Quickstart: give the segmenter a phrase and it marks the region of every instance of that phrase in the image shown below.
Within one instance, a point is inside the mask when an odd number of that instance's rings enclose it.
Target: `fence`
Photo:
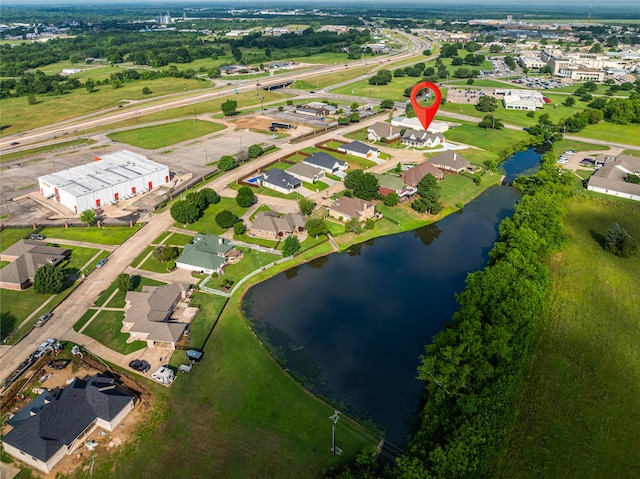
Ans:
[[[259,269],[252,272],[238,281],[234,286],[228,293],[205,286],[211,277],[210,274],[200,285],[200,289],[205,292],[225,297],[229,297],[233,295],[241,285],[245,283],[249,279],[258,274],[276,265],[289,260],[294,256],[289,256],[280,259],[276,261],[264,266]]]
[[[275,255],[282,256],[282,251],[267,247],[250,243],[248,243],[236,240],[230,240],[230,244],[236,246],[240,246],[249,248],[257,251],[270,253]]]

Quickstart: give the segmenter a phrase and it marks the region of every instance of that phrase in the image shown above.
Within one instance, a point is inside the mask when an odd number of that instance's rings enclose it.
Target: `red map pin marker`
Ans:
[[[421,82],[416,84],[411,91],[410,100],[417,117],[426,131],[433,120],[441,103],[442,95],[438,87],[434,83],[428,82]],[[418,103],[417,98],[419,91],[424,89],[429,89],[433,91],[435,96],[435,102],[430,106],[423,106]]]

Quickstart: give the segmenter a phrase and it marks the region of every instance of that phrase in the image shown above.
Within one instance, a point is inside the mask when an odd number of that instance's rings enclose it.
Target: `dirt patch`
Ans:
[[[135,378],[120,372],[116,373],[121,384],[138,397],[135,407],[113,431],[109,431],[97,428],[82,441],[80,446],[61,460],[50,474],[35,473],[38,477],[55,478],[58,473],[72,475],[80,468],[87,470],[91,468],[91,463],[115,452],[119,446],[132,438],[139,424],[146,419],[154,404],[154,399],[146,387]],[[46,388],[53,395],[60,389],[66,388],[73,378],[86,378],[99,373],[108,372],[104,365],[87,356],[81,359],[63,353],[60,357],[44,355],[21,379],[19,389],[20,399],[15,392],[9,397],[3,397],[3,412],[16,412],[27,405],[30,400]],[[2,434],[8,433],[11,427],[3,423]],[[59,369],[64,360],[70,360],[65,368]],[[15,465],[25,469],[25,464],[15,461]],[[93,448],[87,446],[87,442],[91,445],[96,444]]]
[[[268,131],[271,126],[271,123],[276,120],[266,116],[256,115],[251,116],[243,117],[232,121],[234,123],[239,127],[237,128],[255,130]]]

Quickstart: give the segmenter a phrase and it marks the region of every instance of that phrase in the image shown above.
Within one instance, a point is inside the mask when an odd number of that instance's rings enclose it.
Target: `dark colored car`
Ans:
[[[143,360],[135,359],[129,363],[129,367],[134,370],[144,373],[145,373],[150,370],[150,365],[147,361]]]

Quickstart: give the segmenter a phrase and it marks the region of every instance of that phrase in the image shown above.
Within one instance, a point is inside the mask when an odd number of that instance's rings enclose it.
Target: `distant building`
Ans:
[[[369,141],[394,140],[400,137],[401,131],[401,127],[394,126],[389,123],[378,122],[367,128],[368,136]]]
[[[347,154],[364,158],[378,158],[380,154],[380,150],[377,148],[358,141],[353,141],[353,142],[342,145],[338,147],[338,151]]]
[[[342,221],[347,221],[351,219],[355,219],[361,222],[373,217],[375,214],[375,204],[358,198],[341,197],[333,202],[328,208],[328,215]]]
[[[257,177],[260,185],[274,190],[283,193],[287,194],[302,186],[302,181],[298,178],[290,174],[283,170],[276,168],[272,168],[261,175]]]
[[[403,182],[408,185],[414,187],[422,180],[425,175],[430,174],[440,180],[444,179],[444,174],[440,169],[428,162],[424,162],[413,167],[403,172],[401,177]]]
[[[193,243],[185,245],[182,253],[176,261],[176,267],[184,269],[202,272],[206,274],[223,274],[225,265],[239,261],[242,255],[228,240],[215,235],[203,234],[197,234],[194,238]]]
[[[330,174],[333,174],[340,171],[344,171],[348,168],[348,163],[323,152],[317,152],[310,156],[303,159],[303,163],[319,168]]]
[[[444,171],[448,171],[458,173],[472,169],[470,162],[460,154],[453,151],[449,150],[432,157],[426,162]]]
[[[419,131],[410,129],[405,132],[402,138],[401,143],[408,146],[419,148],[427,147],[432,148],[443,144],[445,140],[444,136],[441,134],[434,134],[424,131]]]
[[[96,161],[65,170],[39,177],[40,191],[44,197],[53,199],[76,213],[113,203],[150,190],[155,187],[168,183],[170,179],[169,167],[148,159],[144,156],[127,150],[119,152],[95,158]]]
[[[289,213],[282,216],[270,211],[265,211],[257,214],[255,218],[249,227],[247,232],[249,236],[274,240],[281,240],[289,236],[299,234],[303,232],[306,219],[305,215]]]
[[[391,125],[396,126],[402,128],[408,128],[419,131],[425,131],[425,129],[418,118],[410,118],[402,116],[398,116],[391,119]],[[433,133],[443,133],[447,131],[449,127],[447,123],[436,121],[432,121],[428,127],[426,131]]]
[[[69,256],[69,251],[61,247],[48,246],[41,241],[22,239],[5,250],[0,255],[0,260],[11,262],[0,270],[0,288],[15,290],[24,290],[31,286],[36,272],[41,267],[50,264],[55,265],[59,264]]]

